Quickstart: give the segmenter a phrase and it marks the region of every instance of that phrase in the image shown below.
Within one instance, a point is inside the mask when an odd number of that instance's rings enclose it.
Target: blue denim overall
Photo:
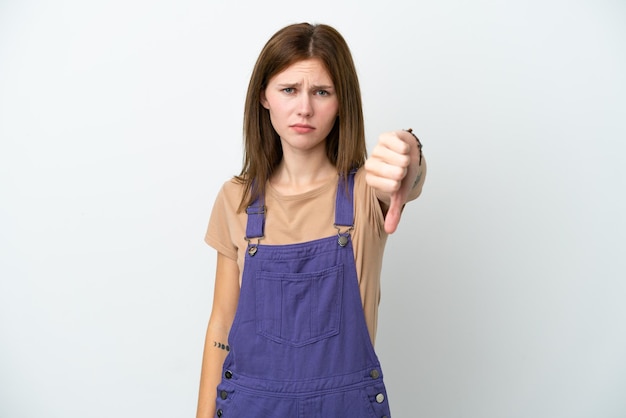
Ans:
[[[390,413],[380,365],[371,342],[365,321],[358,283],[350,234],[353,224],[353,199],[354,173],[348,179],[349,188],[340,178],[336,198],[335,219],[338,235],[309,242],[286,245],[260,245],[258,240],[264,236],[265,209],[262,197],[248,208],[247,238],[249,243],[245,261],[238,309],[229,336],[230,351],[224,363],[222,380],[217,389],[216,416],[223,418],[389,418]]]

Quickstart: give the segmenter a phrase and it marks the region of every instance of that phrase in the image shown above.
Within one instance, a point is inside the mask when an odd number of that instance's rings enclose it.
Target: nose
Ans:
[[[311,98],[308,94],[302,94],[299,99],[298,106],[298,114],[299,116],[308,117],[312,116],[313,112],[313,108]]]

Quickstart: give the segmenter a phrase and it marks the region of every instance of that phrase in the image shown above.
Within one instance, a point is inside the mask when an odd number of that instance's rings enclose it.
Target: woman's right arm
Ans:
[[[240,288],[239,281],[239,269],[236,261],[228,258],[218,252],[217,262],[213,305],[207,329],[205,341],[196,418],[211,418],[215,416],[215,403],[217,394],[216,389],[221,379],[223,362],[228,353],[225,348],[228,344],[228,335],[234,319],[239,297]]]

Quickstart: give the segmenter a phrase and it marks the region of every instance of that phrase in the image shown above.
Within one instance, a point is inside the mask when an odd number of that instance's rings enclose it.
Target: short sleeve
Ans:
[[[233,183],[226,183],[220,190],[215,200],[209,221],[205,237],[205,242],[223,255],[230,259],[237,260],[237,254],[238,250],[237,246],[233,240],[233,233],[232,229],[234,217],[236,216],[236,208],[233,208],[232,193],[228,193],[228,186]]]

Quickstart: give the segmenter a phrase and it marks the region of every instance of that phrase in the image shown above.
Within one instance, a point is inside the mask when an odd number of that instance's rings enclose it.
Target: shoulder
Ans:
[[[211,222],[225,224],[229,223],[231,220],[239,215],[238,210],[241,200],[244,188],[244,185],[236,179],[232,178],[224,182],[218,192],[215,198],[211,214]]]
[[[238,207],[242,197],[244,191],[244,187],[243,183],[235,178],[231,178],[223,183],[220,189],[216,198],[216,203],[219,202],[223,204],[225,203],[229,206],[233,206]]]
[[[238,193],[240,196],[244,189],[244,185],[241,181],[234,177],[223,183],[221,190],[222,193],[229,195],[237,195]]]
[[[241,196],[244,186],[234,178],[224,182],[215,199],[205,237],[205,242],[230,259],[237,260],[238,254],[238,247],[245,245],[240,242],[245,235],[245,213],[238,213],[237,210],[241,200]]]

